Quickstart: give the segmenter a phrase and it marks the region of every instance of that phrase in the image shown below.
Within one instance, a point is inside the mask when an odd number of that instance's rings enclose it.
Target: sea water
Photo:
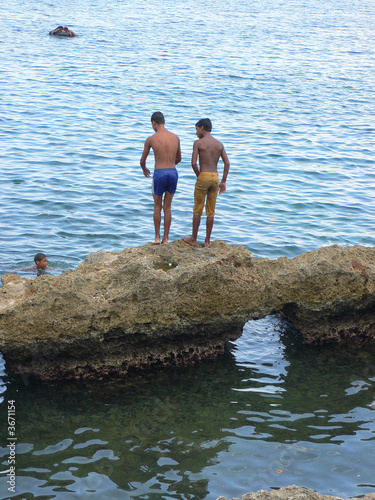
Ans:
[[[224,142],[231,164],[226,193],[218,198],[213,238],[244,245],[257,257],[290,257],[331,244],[374,246],[375,201],[375,104],[375,6],[373,1],[239,0],[168,0],[131,2],[127,0],[62,0],[58,2],[10,0],[2,8],[0,124],[1,128],[0,275],[30,265],[36,252],[46,252],[54,275],[75,267],[91,252],[102,250],[116,251],[153,241],[151,180],[144,177],[138,164],[146,137],[152,134],[150,115],[158,109],[166,115],[166,127],[180,136],[182,153],[170,238],[179,239],[191,232],[194,175],[190,163],[196,120],[208,116],[213,121],[213,135]],[[345,497],[374,492],[375,434],[375,353],[373,347],[306,347],[292,328],[276,316],[246,325],[242,336],[221,359],[127,383],[113,382],[48,384],[14,377],[3,364],[2,373],[0,498],[181,499],[208,499],[294,484]],[[16,495],[8,490],[7,407],[10,400],[16,403],[17,461]],[[57,25],[68,25],[79,36],[63,39],[47,35]],[[204,224],[198,238],[203,242]]]

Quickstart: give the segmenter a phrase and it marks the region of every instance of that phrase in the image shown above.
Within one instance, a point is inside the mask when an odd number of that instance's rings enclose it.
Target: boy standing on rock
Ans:
[[[155,161],[152,189],[154,200],[154,215],[155,237],[154,244],[167,244],[169,241],[169,232],[172,218],[171,211],[171,204],[177,186],[178,176],[176,166],[181,160],[180,140],[178,136],[172,133],[165,128],[165,124],[164,115],[160,112],[155,112],[151,117],[151,123],[155,134],[146,139],[142,156],[140,162],[145,177],[150,177],[150,171],[146,166],[146,160],[151,148],[153,149]],[[160,237],[161,213],[162,207],[164,211],[164,232],[162,241]]]
[[[182,240],[192,246],[196,246],[199,227],[205,199],[207,196],[206,207],[206,230],[205,247],[211,246],[210,238],[214,222],[214,217],[217,195],[226,192],[226,181],[230,165],[228,157],[223,144],[211,135],[212,125],[210,118],[200,119],[196,124],[196,134],[198,138],[194,143],[192,157],[192,167],[197,177],[194,195],[193,225],[192,232],[192,236],[185,236]],[[218,162],[221,157],[224,163],[224,169],[222,178],[220,183],[217,168]],[[199,169],[198,166],[198,157],[199,159]]]

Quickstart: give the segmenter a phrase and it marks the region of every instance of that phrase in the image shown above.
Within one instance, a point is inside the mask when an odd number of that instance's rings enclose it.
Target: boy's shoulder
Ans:
[[[37,266],[35,265],[31,265],[31,266],[15,269],[13,270],[16,271],[23,272],[32,271],[37,269]]]

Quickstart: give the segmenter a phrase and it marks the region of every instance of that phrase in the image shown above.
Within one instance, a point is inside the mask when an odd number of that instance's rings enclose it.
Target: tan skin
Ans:
[[[167,130],[163,124],[158,124],[152,120],[152,126],[155,134],[147,138],[145,142],[140,164],[144,174],[147,178],[151,176],[151,172],[146,166],[146,160],[151,149],[154,151],[155,169],[175,168],[177,164],[181,161],[181,156],[180,141],[178,136]],[[155,237],[154,244],[165,244],[169,243],[169,232],[172,218],[171,209],[173,195],[167,191],[162,196],[153,195],[154,199],[154,215]],[[161,217],[162,208],[164,212],[164,233],[162,239],[160,235]]]
[[[43,259],[39,261],[37,259],[36,264],[36,269],[46,270],[47,268],[50,269],[48,266],[48,261],[47,257],[44,257]]]
[[[64,26],[63,31],[66,33],[70,36],[72,37],[76,37],[77,35],[71,30],[67,27],[65,27]]]
[[[197,178],[200,172],[217,172],[217,167],[220,157],[224,163],[224,169],[222,178],[219,185],[219,194],[226,192],[226,182],[230,165],[228,157],[223,144],[212,136],[210,132],[206,131],[203,127],[196,127],[196,134],[198,138],[194,143],[191,164]],[[197,246],[197,237],[201,219],[201,216],[193,214],[193,224],[192,235],[184,237],[183,240],[192,246]],[[206,230],[205,247],[211,246],[210,239],[214,222],[214,217],[206,217]],[[199,160],[199,168],[198,165],[198,158]]]
[[[25,268],[18,269],[18,271],[24,271],[39,270],[43,270],[52,269],[52,268],[48,266],[48,261],[47,257],[45,257],[40,260],[36,260],[35,265],[30,266]]]

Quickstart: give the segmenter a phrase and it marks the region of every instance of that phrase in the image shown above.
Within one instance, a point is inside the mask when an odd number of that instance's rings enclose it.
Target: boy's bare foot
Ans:
[[[168,244],[169,243],[169,239],[167,238],[163,238],[161,243],[164,244]]]
[[[161,243],[160,238],[155,238],[155,242],[154,240],[153,245],[159,245]]]
[[[184,238],[183,236],[183,241],[188,244],[194,247],[198,246],[197,245],[196,241],[193,240],[191,236],[189,237],[190,236],[185,236]]]
[[[207,247],[207,248],[212,246],[212,244],[209,240],[208,242],[206,241],[205,240],[204,246]]]

